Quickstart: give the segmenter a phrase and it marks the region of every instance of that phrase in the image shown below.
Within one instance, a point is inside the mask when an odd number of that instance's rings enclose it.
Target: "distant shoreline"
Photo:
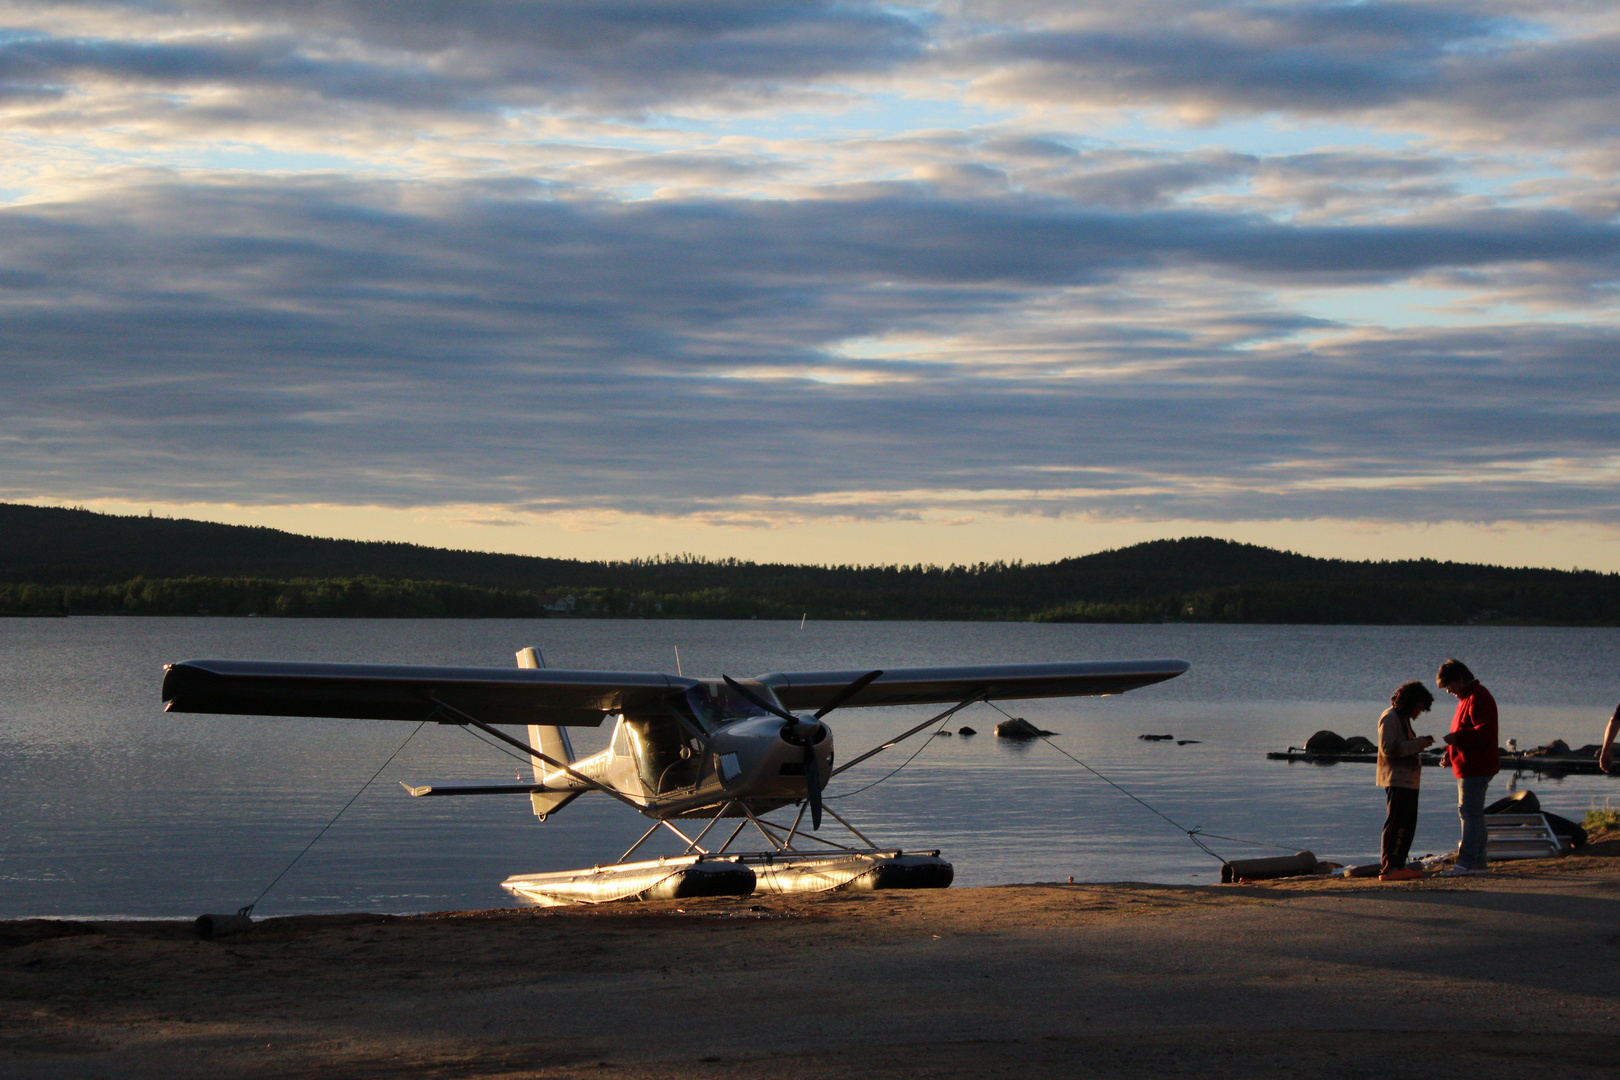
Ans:
[[[1427,560],[1383,562],[1322,559],[1210,538],[1157,541],[1050,563],[866,566],[764,564],[683,557],[597,562],[438,549],[406,544],[321,539],[261,528],[0,503],[0,615],[131,615],[389,618],[643,618],[853,621],[1052,622],[1146,624],[1620,626],[1620,574],[1501,567]]]
[[[783,623],[800,624],[800,616],[706,615],[671,613],[637,614],[600,613],[561,615],[545,612],[531,614],[385,613],[330,611],[289,614],[248,612],[244,613],[147,608],[140,610],[71,610],[37,611],[0,610],[0,620],[47,619],[133,619],[158,618],[200,619],[204,618],[286,620],[364,619],[410,621],[528,621],[549,620],[572,621],[693,621]],[[1619,623],[1597,622],[1593,623],[1497,620],[1379,622],[1265,621],[1180,618],[1106,619],[1043,619],[1027,617],[984,618],[905,615],[883,616],[808,616],[808,623],[953,623],[976,624],[1020,623],[1140,626],[1274,626],[1442,628],[1472,627],[1491,628],[1614,629]],[[6,587],[0,584],[0,597]]]

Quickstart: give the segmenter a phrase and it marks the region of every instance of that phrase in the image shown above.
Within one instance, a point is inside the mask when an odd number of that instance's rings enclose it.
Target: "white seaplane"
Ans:
[[[654,820],[652,827],[615,862],[583,870],[513,876],[503,887],[538,904],[600,903],[613,900],[849,889],[947,887],[954,871],[938,854],[879,847],[822,801],[827,780],[980,701],[1112,695],[1174,678],[1191,666],[1175,659],[774,673],[747,679],[700,679],[656,673],[547,669],[539,649],[519,650],[517,669],[200,659],[168,665],[161,690],[167,711],[424,721],[475,728],[512,747],[533,765],[533,783],[447,782],[405,788],[414,796],[524,794],[542,822],[584,793],[600,791]],[[823,719],[837,707],[945,704],[951,707],[848,761],[835,763],[833,732]],[[614,725],[609,747],[582,760],[574,754],[567,727],[596,727],[611,718]],[[687,845],[680,855],[632,863],[628,860],[660,827],[674,832]],[[824,812],[838,822],[859,844],[841,845],[818,835]],[[759,852],[732,852],[732,844],[750,823],[769,845]],[[740,819],[725,843],[703,847],[712,827],[725,818]],[[790,825],[767,821],[764,816],[789,805],[798,809]],[[680,819],[707,819],[695,836],[673,824]],[[527,727],[527,743],[501,729],[501,725]]]

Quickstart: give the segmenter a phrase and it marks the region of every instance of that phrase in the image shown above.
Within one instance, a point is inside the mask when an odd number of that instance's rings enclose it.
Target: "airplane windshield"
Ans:
[[[633,747],[639,774],[648,790],[654,794],[662,794],[691,787],[699,780],[702,742],[680,721],[673,716],[626,717],[623,726]]]
[[[687,699],[693,713],[706,730],[711,730],[718,725],[735,720],[768,715],[768,713],[738,694],[723,682],[703,682],[687,690]]]

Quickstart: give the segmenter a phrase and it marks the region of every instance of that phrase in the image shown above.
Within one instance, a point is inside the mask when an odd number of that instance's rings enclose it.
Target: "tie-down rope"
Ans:
[[[1202,826],[1186,827],[1055,743],[1044,734],[1039,736],[1043,742],[1070,760],[1074,762],[1186,835],[1191,842],[1201,850],[1224,865],[1227,861],[1202,841],[1201,837],[1205,837],[1253,846],[1273,848],[1286,851],[1293,849],[1274,844],[1208,833],[1203,830]],[[1010,719],[1016,719],[991,701],[984,703]]]
[[[326,833],[360,796],[380,775],[422,728],[427,721],[422,721],[409,733],[401,744],[315,836],[276,876],[252,902],[238,910],[238,915],[250,916],[257,904]]]

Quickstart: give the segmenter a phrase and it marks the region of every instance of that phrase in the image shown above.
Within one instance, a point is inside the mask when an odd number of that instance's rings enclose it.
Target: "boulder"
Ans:
[[[961,736],[969,736],[976,735],[978,731],[970,726],[964,726],[958,729],[957,734]]]
[[[996,737],[1024,740],[1055,734],[1055,732],[1043,730],[1036,727],[1023,718],[1013,718],[997,724],[994,730]]]
[[[1336,754],[1345,752],[1346,740],[1334,732],[1327,730],[1320,730],[1311,736],[1306,742],[1305,747],[1306,751],[1315,754]]]
[[[1555,738],[1552,742],[1535,748],[1524,753],[1527,757],[1551,755],[1570,754],[1570,748],[1564,740]]]
[[[1377,746],[1369,739],[1358,735],[1345,738],[1343,753],[1365,753],[1376,752]]]

